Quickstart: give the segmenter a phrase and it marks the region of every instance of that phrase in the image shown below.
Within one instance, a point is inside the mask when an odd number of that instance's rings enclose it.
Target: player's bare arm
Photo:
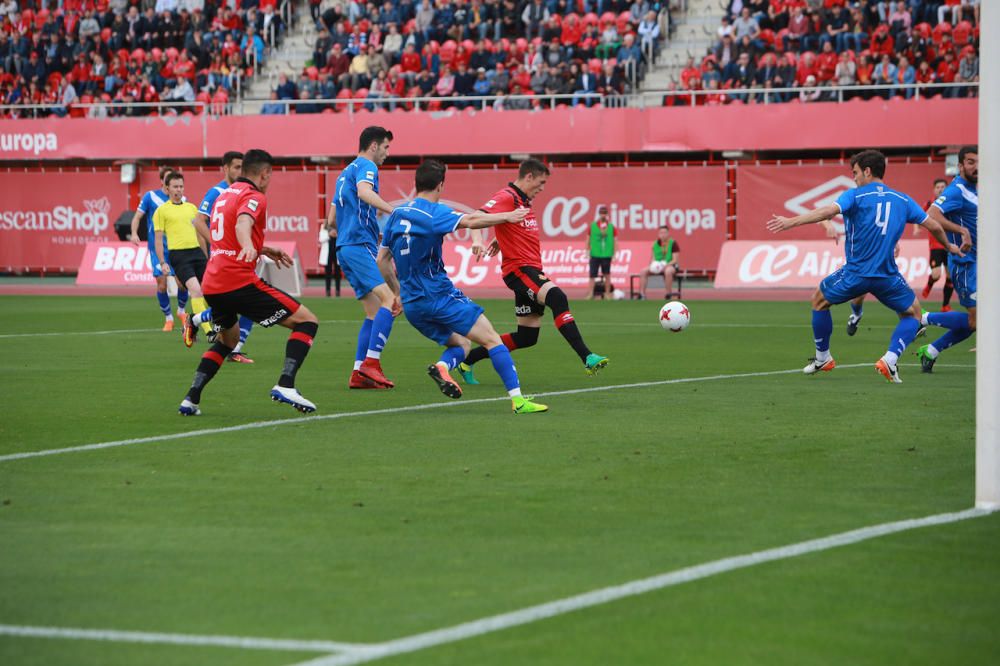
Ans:
[[[530,209],[522,207],[510,212],[490,214],[480,211],[476,211],[470,214],[463,216],[458,225],[459,228],[480,229],[505,223],[516,223],[522,221],[527,215]]]
[[[144,216],[143,212],[137,210],[134,214],[131,222],[130,241],[135,245],[140,245],[140,239],[138,233],[139,224]]]
[[[947,219],[938,207],[933,203],[926,211],[929,219],[934,220],[945,232],[959,233],[962,237],[962,243],[961,248],[962,252],[970,250],[972,246],[971,235],[968,229],[960,225],[954,223]]]
[[[375,192],[372,184],[367,182],[362,182],[358,184],[358,195],[361,200],[382,212],[390,215],[394,209],[391,205],[386,202]]]
[[[292,259],[287,253],[280,249],[263,246],[261,249],[260,254],[274,261],[279,269],[292,267],[294,263]]]
[[[251,232],[254,224],[254,219],[249,215],[244,213],[239,216],[235,228],[236,236],[241,248],[240,252],[237,256],[237,261],[244,261],[250,263],[255,263],[259,255],[253,245]]]
[[[929,215],[920,225],[924,228],[940,243],[952,254],[960,256],[964,256],[962,249],[949,241],[941,224]]]
[[[771,220],[767,224],[767,229],[773,233],[779,233],[795,227],[807,224],[813,224],[828,220],[840,214],[840,207],[834,203],[826,206],[818,208],[805,214],[789,218],[777,215],[773,215]]]
[[[170,273],[170,269],[168,263],[162,260],[162,258],[167,256],[166,235],[164,231],[158,230],[155,233],[154,248],[158,248],[159,254],[161,261],[160,265],[161,269],[165,275]]]
[[[207,249],[211,242],[210,230],[208,225],[209,217],[199,212],[192,221],[192,224],[199,238],[199,243],[204,251],[208,254]]]
[[[839,235],[832,221],[833,220],[822,220],[818,223],[824,228],[827,237],[835,239],[835,244],[839,244]]]
[[[336,239],[338,233],[336,219],[336,206],[332,203],[328,211],[325,225],[329,238]]]
[[[483,233],[478,229],[470,229],[471,249],[472,253],[477,259],[481,259],[485,255],[486,247]]]

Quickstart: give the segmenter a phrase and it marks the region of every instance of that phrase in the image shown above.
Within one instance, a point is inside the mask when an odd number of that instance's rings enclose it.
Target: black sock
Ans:
[[[517,331],[502,335],[501,340],[510,352],[522,348],[530,347],[536,344],[539,336],[539,328],[523,326],[519,325]],[[470,366],[489,357],[488,351],[483,347],[478,347],[471,351],[464,362]]]
[[[318,330],[318,324],[313,322],[306,322],[295,325],[286,344],[286,355],[283,370],[278,383],[279,387],[293,388],[297,372],[304,361],[313,343],[314,338]]]
[[[227,356],[232,352],[231,348],[220,342],[215,342],[210,349],[203,354],[190,389],[187,394],[186,399],[196,404],[200,403],[201,393],[204,387],[216,374]]]
[[[942,307],[949,305],[954,289],[952,281],[949,277],[945,283],[943,291],[943,298]]]
[[[568,299],[559,287],[555,287],[550,290],[546,296],[546,305],[552,309],[554,323],[559,331],[584,363],[591,352],[584,342],[581,334],[569,309]]]

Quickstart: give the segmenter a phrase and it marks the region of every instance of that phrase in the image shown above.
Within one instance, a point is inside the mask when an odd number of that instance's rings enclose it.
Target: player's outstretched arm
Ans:
[[[929,215],[921,224],[929,233],[951,253],[960,256],[964,256],[963,250],[949,241],[941,224],[937,222],[934,218]]]
[[[375,192],[373,186],[369,183],[361,181],[358,185],[358,195],[361,200],[382,212],[390,215],[394,209],[391,205],[386,202]]]
[[[828,220],[838,215],[841,211],[839,206],[835,204],[830,204],[801,215],[789,218],[777,215],[773,215],[771,220],[767,224],[767,229],[773,233],[779,233],[795,227],[807,224],[813,224]]]
[[[287,253],[282,250],[265,246],[262,246],[260,254],[269,258],[274,261],[279,269],[292,267],[294,264],[293,260]]]
[[[479,210],[463,217],[460,221],[458,226],[459,228],[480,229],[504,223],[516,223],[521,221],[527,216],[529,209],[522,207],[510,212],[498,213],[489,214]]]
[[[944,231],[960,234],[963,240],[961,247],[962,251],[967,251],[972,248],[971,235],[968,229],[952,222],[946,218],[941,210],[936,204],[931,204],[927,209],[928,219],[933,221],[939,225]],[[924,221],[924,226],[929,230],[931,229]],[[942,243],[947,246],[947,242]]]

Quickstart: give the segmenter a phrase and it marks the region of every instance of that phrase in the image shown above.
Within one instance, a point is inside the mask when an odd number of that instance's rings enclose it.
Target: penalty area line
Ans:
[[[306,425],[318,422],[379,415],[388,415],[409,412],[460,407],[464,405],[481,404],[509,400],[506,396],[419,404],[380,409],[298,417],[253,422],[230,426],[118,440],[37,451],[30,451],[0,455],[0,463],[23,459],[105,449],[198,437],[205,435],[212,435],[291,425]],[[766,377],[802,373],[801,369],[726,374],[611,385],[535,393],[535,397],[547,397],[693,383],[748,378]],[[870,367],[870,362],[836,366],[842,369]],[[948,367],[974,368],[973,364]]]
[[[292,666],[351,666],[403,654],[410,653],[491,633],[666,588],[770,562],[787,559],[849,545],[909,530],[958,522],[991,514],[996,510],[973,508],[967,510],[879,524],[806,541],[703,563],[557,600],[440,629],[368,646],[362,651],[329,655],[298,663]]]

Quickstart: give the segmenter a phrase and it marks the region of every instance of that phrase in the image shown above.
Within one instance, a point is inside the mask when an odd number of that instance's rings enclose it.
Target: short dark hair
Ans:
[[[273,166],[274,162],[274,158],[267,152],[261,149],[250,149],[243,156],[243,172],[246,176],[251,174],[256,175],[261,173],[266,169]]]
[[[550,175],[550,169],[540,160],[533,158],[529,158],[521,162],[518,173],[518,178],[523,178],[529,175],[537,177],[544,175]]]
[[[369,126],[364,129],[361,134],[359,140],[359,152],[364,152],[370,147],[372,143],[381,143],[387,139],[391,141],[394,138],[392,132],[380,126]]]
[[[959,151],[958,156],[958,160],[960,164],[964,161],[965,157],[969,154],[974,154],[978,155],[978,146],[974,145],[968,145],[962,147]]]
[[[417,192],[426,192],[435,190],[440,184],[444,182],[447,168],[445,164],[437,160],[429,159],[421,163],[418,167],[415,173],[415,186]]]
[[[164,181],[165,177],[175,170],[171,166],[162,165],[159,169],[159,177],[161,181]]]
[[[886,170],[886,156],[879,151],[870,149],[862,151],[854,155],[850,159],[851,166],[857,165],[862,172],[867,168],[871,170],[873,176],[880,179],[883,178]]]
[[[171,183],[175,180],[179,180],[184,181],[184,176],[180,172],[172,171],[167,174],[165,180],[165,184],[169,187]]]
[[[242,160],[244,156],[242,152],[236,151],[227,151],[224,155],[222,159],[222,166],[228,167],[233,161],[238,160]]]
[[[946,184],[947,186],[948,181],[944,178],[939,178],[935,179],[933,184],[936,186],[937,184],[942,183]]]

